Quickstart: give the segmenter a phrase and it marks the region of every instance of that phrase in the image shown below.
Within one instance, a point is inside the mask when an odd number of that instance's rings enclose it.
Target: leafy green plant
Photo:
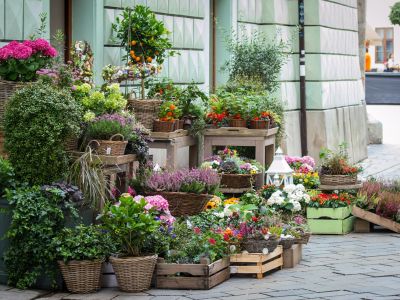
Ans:
[[[181,110],[176,106],[174,102],[170,101],[167,101],[162,104],[160,108],[159,117],[161,121],[173,121],[180,118],[182,114]]]
[[[7,188],[14,188],[16,184],[14,170],[9,161],[1,157],[0,158],[0,197],[2,196]]]
[[[353,175],[358,173],[362,171],[362,168],[350,163],[347,150],[347,146],[345,143],[341,143],[336,151],[330,150],[331,149],[322,148],[319,155],[321,162],[320,174],[339,175]]]
[[[34,285],[40,276],[47,275],[54,285],[57,269],[55,258],[55,248],[49,247],[53,238],[65,227],[65,217],[69,214],[77,216],[76,210],[71,203],[65,201],[62,192],[56,189],[48,191],[42,191],[40,187],[28,187],[24,186],[15,190],[7,190],[6,197],[10,205],[12,219],[10,227],[6,235],[10,242],[10,246],[4,256],[4,259],[8,274],[8,284],[23,289],[29,288]]]
[[[40,82],[31,84],[17,91],[11,98],[6,108],[4,125],[5,129],[5,147],[9,155],[10,162],[14,168],[18,179],[35,184],[42,184],[56,181],[64,177],[68,168],[68,158],[64,148],[64,142],[68,136],[77,136],[80,131],[80,123],[82,115],[80,106],[71,96],[69,90],[62,90]]]
[[[115,241],[121,245],[121,253],[128,256],[139,256],[142,252],[147,238],[160,227],[160,222],[156,220],[156,212],[154,208],[146,209],[147,202],[143,197],[137,202],[131,197],[120,197],[119,203],[115,204],[107,203],[102,214],[98,217],[103,223],[105,229],[109,231]]]
[[[132,133],[132,127],[124,125],[114,120],[101,119],[99,120],[95,120],[89,123],[85,134],[88,138],[102,140],[109,140],[113,136],[117,134],[121,134],[125,139],[129,138]]]
[[[208,102],[208,98],[204,92],[200,90],[200,88],[195,84],[191,82],[186,88],[181,90],[181,91],[178,95],[178,107],[181,109],[183,118],[184,117],[199,118],[203,118],[205,112],[204,109],[204,105]]]
[[[390,20],[393,25],[400,25],[400,2],[396,2],[391,8],[391,13],[390,11],[389,18]]]
[[[159,98],[165,101],[169,101],[177,99],[179,94],[181,93],[181,89],[176,85],[174,85],[173,81],[170,79],[166,78],[158,79],[151,78],[151,79],[145,81],[145,86],[148,90],[147,94],[147,98],[151,99],[154,98]]]
[[[64,228],[57,236],[53,238],[50,248],[56,249],[56,258],[62,260],[66,263],[72,260],[104,260],[112,253],[116,251],[116,245],[109,233],[101,230],[101,227],[94,225],[85,226],[81,224],[73,228]]]

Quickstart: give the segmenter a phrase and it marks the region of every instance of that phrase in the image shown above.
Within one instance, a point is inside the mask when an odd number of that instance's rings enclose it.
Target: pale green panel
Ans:
[[[189,75],[189,81],[192,82],[192,81],[196,82],[200,81],[198,79],[198,58],[199,52],[202,56],[203,55],[205,54],[203,52],[195,51],[189,51],[188,59]]]
[[[291,52],[299,53],[299,48],[298,31],[297,27],[290,26],[272,25],[259,25],[259,31],[265,34],[265,36],[269,39],[273,40],[273,42],[276,42],[276,38],[283,41],[289,45],[289,48]],[[307,51],[310,52],[309,48],[306,47]]]
[[[126,50],[124,48],[120,48],[119,61],[119,65],[126,65],[127,63],[126,54]]]
[[[163,13],[168,13],[168,0],[158,0],[158,12]]]
[[[5,18],[5,39],[16,40],[23,40],[23,0],[5,0],[5,13],[6,11]]]
[[[254,0],[247,0],[248,2],[247,9],[248,11],[247,16],[247,20],[250,22],[256,22],[256,11],[255,13],[256,5],[256,1]]]
[[[177,48],[182,48],[183,46],[183,18],[181,17],[173,17],[173,46]]]
[[[184,48],[193,48],[193,40],[194,36],[193,35],[193,31],[194,23],[192,18],[184,18],[183,21],[183,28],[184,28],[183,32],[183,36],[184,40],[183,45]]]
[[[179,56],[179,64],[180,82],[183,83],[188,83],[189,81],[189,54],[187,50],[183,50],[179,52],[182,54],[180,55]]]
[[[280,79],[282,81],[291,81],[295,80],[298,81],[299,79],[299,55],[297,54],[290,54],[287,59],[285,63],[282,67]]]
[[[4,0],[0,0],[0,39],[4,39],[4,14],[5,10],[4,5]]]
[[[255,5],[255,18],[257,23],[274,23],[275,19],[275,9],[274,0],[256,0]]]
[[[145,0],[135,0],[135,5],[142,5],[147,6],[147,1]]]
[[[199,12],[199,0],[190,0],[189,10],[189,14],[190,16],[194,16],[197,17]]]
[[[240,23],[238,26],[238,35],[239,39],[251,39],[254,35],[255,33],[259,31],[259,29],[260,25],[248,23]]]
[[[25,0],[24,3],[24,18],[23,22],[24,26],[24,39],[28,39],[30,35],[31,35],[39,28],[40,24],[40,13],[41,13],[46,10],[45,9],[44,4],[45,6],[45,1],[41,0]],[[47,13],[47,8],[46,11]]]
[[[172,44],[174,41],[174,34],[175,36],[174,29],[174,17],[170,16],[164,16],[163,19],[164,24],[166,28],[167,28],[169,32],[171,32],[168,36],[169,39]]]
[[[150,9],[154,12],[158,12],[158,0],[147,0],[147,4]]]
[[[198,58],[198,81],[202,83],[205,82],[206,75],[205,72],[205,66],[206,62],[205,58],[204,53],[199,53]]]
[[[0,42],[0,47],[2,47],[8,44],[8,42]]]
[[[174,56],[169,58],[168,73],[170,79],[175,82],[180,82],[180,78],[179,61],[179,56]]]
[[[353,8],[357,8],[357,0],[330,0],[331,2],[335,2],[341,4],[353,7]]]
[[[136,3],[135,4],[135,0],[122,0],[121,4],[123,8],[124,7],[132,7],[132,8],[134,7]]]
[[[297,25],[298,23],[298,3],[297,1],[289,0],[274,0],[274,12],[275,10],[274,22],[280,24]],[[305,1],[306,2],[309,0]]]
[[[163,63],[161,72],[159,73],[158,77],[163,77],[168,78],[169,76],[169,58],[168,58],[166,59],[165,59],[164,63]]]
[[[115,35],[112,30],[112,24],[115,20],[116,16],[118,16],[120,12],[120,11],[113,9],[104,9],[104,27],[103,31],[104,37],[104,43],[107,44],[116,44],[117,40],[115,39]],[[114,38],[115,40],[112,39]]]
[[[121,0],[104,0],[104,5],[107,6],[117,7],[121,7]]]
[[[238,5],[238,12],[237,10],[238,16],[238,21],[240,21],[247,22],[249,19],[249,13],[248,6],[249,0],[239,0],[237,1]]]
[[[205,20],[195,19],[193,20],[194,24],[194,29],[193,33],[194,39],[194,48],[199,49],[204,49],[205,29],[204,31],[205,25]]]
[[[171,14],[178,15],[180,12],[180,0],[169,0],[168,12]]]
[[[179,14],[186,16],[189,15],[190,8],[189,4],[190,0],[180,0],[179,10]]]
[[[198,0],[198,17],[200,17],[204,18],[205,16],[205,9],[207,6],[206,1],[208,0]]]
[[[120,65],[121,63],[120,48],[118,47],[104,47],[104,66],[109,64],[114,65]]]
[[[281,100],[284,105],[286,110],[292,110],[299,109],[300,107],[299,82],[281,82],[280,85],[279,89],[276,94],[276,97]]]

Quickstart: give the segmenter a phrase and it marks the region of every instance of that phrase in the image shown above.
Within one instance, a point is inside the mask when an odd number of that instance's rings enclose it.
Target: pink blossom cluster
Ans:
[[[295,172],[304,173],[313,172],[315,168],[315,162],[313,158],[309,156],[300,157],[294,156],[285,156],[286,161]]]
[[[164,222],[168,225],[172,225],[175,221],[175,219],[171,214],[169,210],[169,204],[167,200],[163,197],[160,195],[150,196],[144,197],[139,195],[135,197],[134,196],[134,200],[138,202],[142,199],[144,198],[146,200],[147,204],[145,207],[146,210],[153,208],[160,212],[159,219]]]
[[[13,41],[6,45],[0,48],[0,61],[10,59],[24,60],[30,58],[32,55],[37,54],[46,57],[53,57],[57,56],[57,51],[51,46],[49,42],[44,39],[40,38],[35,40],[27,40],[21,43],[16,41]]]

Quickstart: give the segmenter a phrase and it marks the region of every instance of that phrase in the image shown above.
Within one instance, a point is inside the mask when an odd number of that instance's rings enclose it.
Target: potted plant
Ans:
[[[100,289],[101,264],[111,253],[115,252],[116,246],[109,233],[103,232],[99,226],[89,226],[79,225],[74,228],[64,228],[52,241],[50,247],[55,248],[59,266],[68,290],[73,293],[91,293]]]
[[[228,123],[228,113],[226,105],[226,99],[220,95],[211,95],[209,102],[209,111],[206,115],[206,123],[210,125],[215,128],[226,126]]]
[[[165,171],[163,172],[155,172],[146,180],[145,185],[148,193],[161,195],[168,200],[171,212],[175,216],[195,215],[204,210],[207,203],[212,197],[219,185],[220,181],[218,174],[215,171],[207,169],[192,169],[190,170],[185,169],[172,172]]]
[[[309,156],[300,157],[294,156],[285,156],[285,160],[294,171],[293,178],[294,184],[302,184],[307,189],[316,189],[320,184],[319,176],[314,159]]]
[[[226,147],[224,150],[218,152],[218,155],[214,156],[207,160],[202,164],[202,168],[210,168],[216,171],[220,174],[221,178],[221,182],[220,186],[223,188],[236,189],[250,189],[255,181],[255,176],[261,173],[263,168],[257,161],[244,158],[239,158],[237,154],[236,150],[232,150]]]
[[[129,105],[135,111],[137,119],[148,129],[153,129],[153,120],[157,118],[159,108],[162,102],[160,99],[145,99],[145,86],[144,79],[149,76],[157,72],[167,56],[174,55],[174,51],[169,51],[172,45],[168,37],[169,32],[162,21],[159,21],[156,16],[148,7],[141,5],[136,5],[134,9],[129,7],[124,9],[121,16],[116,18],[116,22],[111,26],[120,42],[120,45],[124,47],[126,51],[127,66],[131,71],[127,73],[135,74],[128,79],[135,79],[139,78],[141,81],[141,100],[129,99]]]
[[[88,125],[86,132],[86,136],[89,141],[89,145],[94,145],[98,154],[101,155],[114,155],[112,156],[124,155],[126,146],[128,142],[127,140],[133,132],[133,120],[129,117],[127,118],[118,114],[107,114],[94,118]]]
[[[119,254],[110,257],[110,261],[114,269],[119,287],[122,291],[131,292],[139,292],[149,289],[153,273],[157,259],[157,254],[147,254],[143,252],[146,241],[155,231],[159,230],[160,222],[157,217],[157,210],[142,197],[136,201],[132,196],[123,194],[115,204],[107,203],[102,213],[98,218],[102,222],[105,229],[109,231],[114,240],[121,246]]]
[[[310,201],[310,196],[306,192],[304,186],[300,184],[296,185],[289,185],[284,187],[283,190],[278,190],[272,193],[272,195],[266,200],[266,204],[282,214],[286,214],[290,215],[296,212],[300,212],[305,209],[305,208]]]
[[[177,122],[179,121],[179,117],[181,116],[181,110],[177,107],[175,103],[171,101],[166,101],[168,102],[165,102],[161,105],[159,115],[159,119],[154,121],[153,126],[153,131],[156,132],[171,132],[176,130],[178,126]]]
[[[247,98],[238,97],[237,95],[231,94],[227,101],[227,108],[229,116],[229,127],[247,127],[248,112],[247,107],[247,101],[246,103]]]
[[[292,219],[290,223],[289,223],[291,227],[291,231],[295,233],[292,234],[295,236],[295,244],[308,244],[311,234],[310,229],[307,223],[307,219],[301,215],[297,215],[292,218]]]
[[[362,168],[350,163],[349,160],[346,144],[342,143],[339,147],[337,151],[333,151],[328,149],[322,149],[319,156],[321,161],[320,172],[320,177],[321,185],[337,186],[338,185],[351,185],[357,183],[357,174],[362,171]]]

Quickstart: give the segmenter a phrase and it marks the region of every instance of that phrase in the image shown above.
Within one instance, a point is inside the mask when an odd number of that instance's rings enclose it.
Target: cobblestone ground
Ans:
[[[209,291],[161,290],[154,289],[145,293],[131,294],[121,292],[116,289],[103,289],[99,293],[87,295],[77,295],[65,293],[50,294],[40,291],[20,291],[0,285],[0,299],[21,300],[29,299],[56,300],[66,299],[71,300],[112,300],[183,299],[264,299],[273,298],[290,300],[295,299],[349,299],[400,299],[400,235],[393,234],[388,232],[379,232],[367,234],[349,234],[345,236],[312,236],[309,244],[303,248],[303,261],[293,269],[286,269],[277,271],[259,280],[252,278],[233,278]]]

